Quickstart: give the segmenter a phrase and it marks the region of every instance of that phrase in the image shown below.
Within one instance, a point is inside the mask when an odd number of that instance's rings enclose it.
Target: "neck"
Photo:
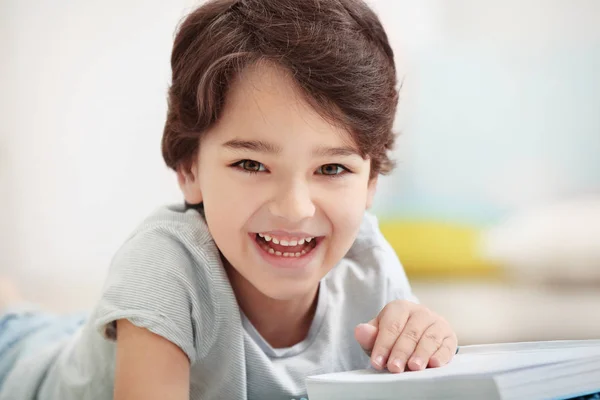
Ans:
[[[318,286],[302,297],[282,300],[271,298],[263,294],[227,263],[225,263],[228,276],[240,307],[248,319],[264,339],[274,348],[281,348],[290,347],[305,339],[311,326],[315,313],[318,301]]]

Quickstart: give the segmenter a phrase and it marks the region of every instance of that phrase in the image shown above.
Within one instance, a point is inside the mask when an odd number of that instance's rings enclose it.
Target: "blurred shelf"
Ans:
[[[427,220],[417,220],[382,218],[379,225],[382,233],[386,238],[399,257],[407,274],[411,278],[423,279],[439,277],[488,278],[496,279],[502,277],[503,272],[499,267],[488,260],[483,259],[480,253],[481,228],[473,225]]]

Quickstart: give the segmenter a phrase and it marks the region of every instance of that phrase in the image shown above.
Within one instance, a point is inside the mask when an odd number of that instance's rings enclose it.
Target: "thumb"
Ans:
[[[355,334],[355,338],[359,344],[369,356],[372,350],[377,336],[378,330],[376,318],[366,323],[362,323],[356,326],[354,333]]]

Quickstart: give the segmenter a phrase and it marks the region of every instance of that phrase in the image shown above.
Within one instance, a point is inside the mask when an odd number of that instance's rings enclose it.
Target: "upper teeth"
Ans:
[[[279,244],[283,246],[292,246],[301,245],[305,243],[309,243],[310,241],[314,239],[314,237],[308,237],[297,239],[288,240],[280,239],[264,234],[258,233],[259,236],[263,238],[268,242],[271,241],[275,244]]]

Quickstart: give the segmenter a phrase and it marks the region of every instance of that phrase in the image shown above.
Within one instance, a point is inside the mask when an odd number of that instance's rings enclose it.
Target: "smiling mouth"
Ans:
[[[274,256],[293,258],[299,258],[311,252],[317,245],[320,238],[314,238],[308,242],[302,240],[300,244],[297,241],[294,245],[294,242],[285,244],[277,243],[273,240],[266,240],[263,235],[256,233],[255,239],[261,249]]]

